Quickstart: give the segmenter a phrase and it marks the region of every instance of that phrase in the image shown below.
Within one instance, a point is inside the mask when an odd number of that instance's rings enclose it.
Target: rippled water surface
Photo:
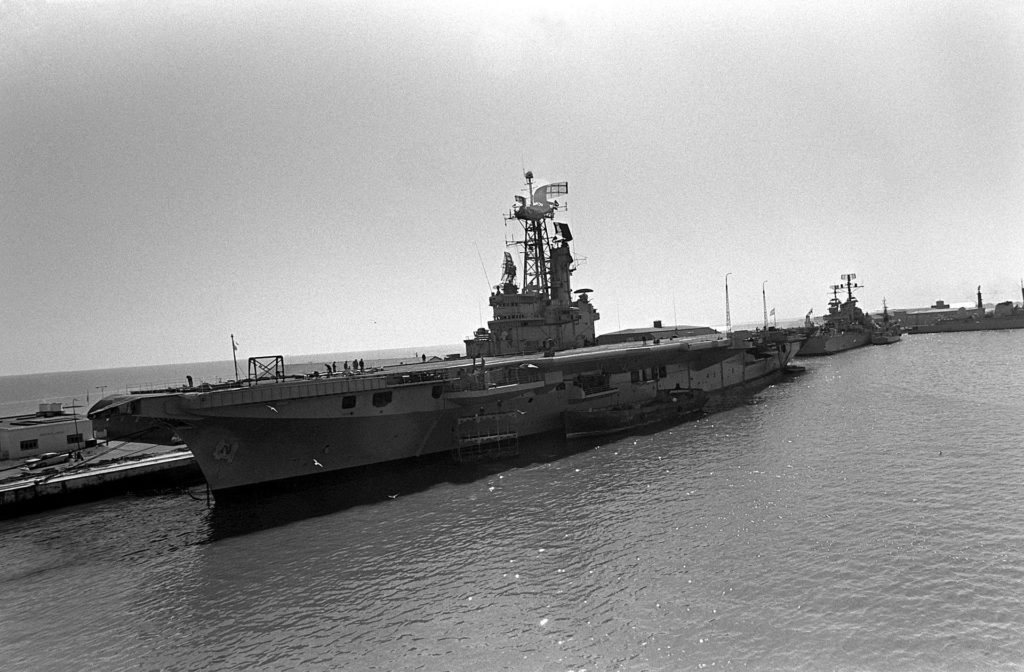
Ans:
[[[674,428],[581,444],[539,445],[517,463],[454,471],[445,478],[377,483],[382,496],[353,505],[321,491],[278,497],[251,507],[207,506],[201,492],[126,498],[0,522],[0,656],[4,669],[275,670],[602,670],[755,669],[926,670],[1018,669],[1024,666],[1024,390],[1019,372],[1024,331],[917,336],[824,359],[803,360],[808,371],[755,394],[745,405]]]

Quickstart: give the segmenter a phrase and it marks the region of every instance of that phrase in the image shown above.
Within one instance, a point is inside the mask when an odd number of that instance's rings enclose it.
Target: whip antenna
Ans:
[[[484,262],[483,263],[482,255],[479,249],[479,247],[474,241],[474,246],[476,249],[478,256],[488,287],[488,291],[490,291],[491,287]]]

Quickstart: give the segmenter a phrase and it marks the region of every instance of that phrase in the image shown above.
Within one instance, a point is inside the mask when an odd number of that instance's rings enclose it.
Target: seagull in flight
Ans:
[[[277,409],[274,407],[268,404],[266,404],[266,407],[275,413],[278,413]]]
[[[313,458],[313,462],[314,466],[321,468],[324,468],[322,464],[315,458]]]

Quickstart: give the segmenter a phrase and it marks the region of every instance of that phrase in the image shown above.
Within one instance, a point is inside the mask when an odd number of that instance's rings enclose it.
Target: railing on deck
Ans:
[[[123,385],[124,394],[131,395],[137,394],[170,393],[199,392],[240,387],[250,382],[244,379],[239,381],[231,380],[219,380],[215,382],[203,381],[190,385],[175,381],[155,382],[127,383]],[[119,386],[115,389],[120,390],[122,386]]]

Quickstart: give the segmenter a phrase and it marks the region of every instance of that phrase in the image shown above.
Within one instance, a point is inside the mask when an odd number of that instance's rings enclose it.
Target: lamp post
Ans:
[[[726,309],[726,333],[731,335],[731,320],[729,300],[728,279],[729,275],[731,275],[731,272],[725,274],[725,287]]]
[[[766,333],[768,329],[768,318],[766,302],[765,286],[768,280],[764,280],[762,284],[763,309],[764,313],[764,329]]]
[[[81,437],[78,430],[77,417],[77,398],[73,398],[71,407],[73,415],[75,430],[76,447],[76,451],[81,451]]]

